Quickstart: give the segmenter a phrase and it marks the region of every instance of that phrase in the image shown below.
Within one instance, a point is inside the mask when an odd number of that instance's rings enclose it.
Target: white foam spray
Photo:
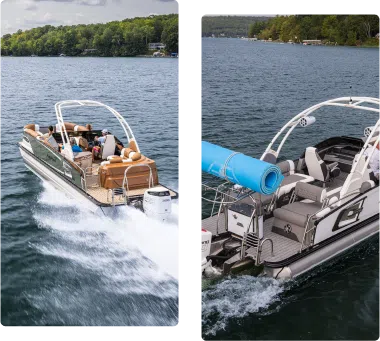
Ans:
[[[56,265],[60,264],[54,277],[43,286],[26,291],[25,298],[37,309],[44,313],[36,320],[35,324],[92,325],[175,325],[178,321],[178,229],[177,225],[178,215],[178,206],[174,203],[172,220],[165,223],[146,217],[142,212],[130,207],[123,207],[115,219],[95,215],[78,202],[65,196],[49,184],[43,183],[44,189],[38,198],[38,204],[33,211],[33,216],[39,227],[49,231],[30,245],[43,255],[59,259],[52,262],[48,273],[54,273]]]
[[[267,309],[274,303],[279,301],[279,295],[283,292],[284,288],[280,281],[263,277],[259,278],[251,276],[245,275],[241,276],[225,278],[220,282],[202,292],[202,317],[203,333],[207,335],[215,335],[219,330],[223,330],[227,327],[229,319],[241,318],[253,313],[268,313]]]
[[[100,270],[102,269],[114,277],[127,275],[119,271],[109,271],[111,263],[117,260],[118,268],[123,261],[128,264],[128,276],[135,279],[140,278],[140,282],[145,283],[147,279],[154,282],[169,280],[178,280],[178,206],[174,201],[173,208],[173,216],[170,221],[165,223],[149,218],[142,212],[130,207],[123,207],[118,216],[115,220],[102,216],[98,216],[90,212],[75,200],[67,197],[48,184],[44,183],[44,190],[38,200],[44,210],[37,209],[33,215],[40,227],[49,229],[54,233],[59,235],[68,243],[46,243],[42,242],[36,247],[43,253],[60,257],[64,257],[80,263],[84,266]],[[129,270],[133,267],[134,271]]]

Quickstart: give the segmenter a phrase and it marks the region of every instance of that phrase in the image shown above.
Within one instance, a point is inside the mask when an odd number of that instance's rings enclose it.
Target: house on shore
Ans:
[[[148,46],[149,50],[162,50],[166,48],[166,45],[160,42],[156,43],[149,43]]]

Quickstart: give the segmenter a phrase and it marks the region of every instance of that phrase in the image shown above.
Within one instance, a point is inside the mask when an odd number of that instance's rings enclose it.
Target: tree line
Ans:
[[[130,56],[143,55],[148,53],[148,44],[153,43],[160,42],[166,45],[165,51],[169,53],[178,52],[178,14],[170,14],[168,15],[159,15],[140,18],[126,19],[122,21],[115,21],[104,24],[97,24],[65,26],[57,26],[47,25],[24,31],[20,30],[13,34],[6,34],[1,37],[1,55],[6,56],[28,56],[32,55],[45,56],[53,56],[63,54],[70,56],[76,56],[90,53],[91,55],[102,56]]]
[[[371,45],[378,46],[378,36],[376,36],[379,32],[379,17],[375,15],[292,15],[290,16],[277,16],[264,22],[258,22],[252,23],[249,27],[248,36],[266,40],[271,39],[286,42],[290,40],[297,42],[307,39],[316,39],[340,45],[347,45],[351,46],[360,45]]]
[[[238,37],[247,36],[249,25],[256,22],[260,22],[265,21],[269,19],[269,17],[257,16],[204,16],[202,19],[202,37],[210,37],[214,35],[215,37],[219,37],[223,36],[228,37]]]

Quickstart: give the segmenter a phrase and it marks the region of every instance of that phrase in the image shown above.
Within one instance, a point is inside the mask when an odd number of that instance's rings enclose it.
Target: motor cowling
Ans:
[[[163,187],[155,187],[145,191],[143,201],[143,209],[147,216],[157,219],[165,221],[167,220],[171,213],[171,198],[169,190]]]
[[[210,254],[211,246],[212,233],[209,231],[205,229],[202,229],[202,273],[204,269],[211,265],[211,261],[207,261],[207,256],[211,255]]]

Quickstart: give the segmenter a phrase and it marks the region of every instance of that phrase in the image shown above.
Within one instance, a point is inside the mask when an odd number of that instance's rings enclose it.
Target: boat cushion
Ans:
[[[86,168],[91,167],[92,165],[92,153],[87,151],[82,151],[84,152],[80,152],[76,153],[75,158],[74,156],[74,161],[81,169],[86,170]]]
[[[302,198],[312,200],[312,201],[321,203],[325,200],[326,196],[326,189],[313,185],[306,183],[298,182],[295,187],[295,195]]]
[[[283,175],[286,176],[293,174],[294,174],[294,168],[295,170],[294,162],[291,160],[287,160],[279,163],[277,165],[280,169]]]
[[[323,160],[320,157],[315,147],[308,147],[306,150],[305,155],[305,159],[308,171],[308,173],[312,176],[317,180],[321,181],[325,182],[324,181],[328,180],[329,176],[329,172],[327,166]]]
[[[285,176],[282,182],[278,193],[278,197],[280,197],[291,192],[295,187],[298,182],[305,182],[305,183],[314,181],[314,178],[310,176],[304,174],[300,174],[296,173],[298,174],[293,174]],[[270,203],[272,199],[273,195],[274,194],[270,195],[261,195],[261,201],[264,206]],[[256,199],[259,199],[260,197],[259,193],[256,193],[252,196]]]
[[[282,220],[287,222],[295,224],[299,226],[305,226],[309,215],[314,214],[322,208],[322,204],[313,202],[314,203],[296,202],[283,206],[280,208],[275,209],[273,213],[274,217]]]
[[[116,154],[115,153],[115,139],[113,135],[106,135],[106,137],[104,143],[101,148],[102,148],[102,153],[101,151],[102,159],[107,159],[108,156]]]
[[[149,188],[150,169],[152,173],[153,185],[158,185],[158,176],[155,162],[143,156],[139,161],[112,163],[109,161],[103,161],[99,169],[100,179],[101,186],[107,189],[118,188],[122,187],[125,171],[132,166],[142,166],[140,167],[133,167],[128,170],[127,175],[129,189],[145,188]]]

